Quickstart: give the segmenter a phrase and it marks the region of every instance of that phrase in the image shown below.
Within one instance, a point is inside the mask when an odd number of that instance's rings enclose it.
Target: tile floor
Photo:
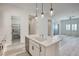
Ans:
[[[62,46],[60,46],[60,54],[58,55],[63,56],[79,56],[79,39],[72,39],[70,40],[68,39],[64,41],[60,41],[62,42]],[[30,56],[26,50],[25,52],[25,49],[23,45],[21,44],[16,44],[18,45],[14,45],[8,46],[9,50],[6,52],[5,52],[4,56]],[[1,55],[1,50],[0,53]],[[19,48],[18,49],[18,47],[19,47]]]
[[[16,55],[17,56],[30,56],[28,52],[26,51],[27,52],[23,52]]]

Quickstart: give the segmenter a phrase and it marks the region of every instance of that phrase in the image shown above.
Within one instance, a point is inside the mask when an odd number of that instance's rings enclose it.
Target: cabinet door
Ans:
[[[40,51],[40,56],[45,56],[45,47],[44,46],[40,46],[40,50],[39,53]]]
[[[34,46],[31,42],[31,40],[29,40],[29,51],[32,56],[34,52]]]
[[[34,47],[34,51],[33,56],[39,56],[39,48],[35,46]]]
[[[25,37],[25,47],[26,51],[29,51],[29,38]]]
[[[29,52],[30,52],[32,56],[39,56],[39,47],[36,46],[38,45],[34,42],[30,40],[29,43]]]

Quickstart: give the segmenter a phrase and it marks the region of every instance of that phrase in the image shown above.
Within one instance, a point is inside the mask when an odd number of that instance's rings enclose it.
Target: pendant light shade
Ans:
[[[51,2],[51,7],[50,11],[51,17],[53,15],[53,11],[52,4]]]
[[[35,15],[35,19],[38,19],[37,15],[36,17]]]
[[[43,13],[42,11],[41,16],[44,17],[44,12]]]
[[[43,2],[42,4],[42,8],[41,17],[44,17],[43,6]]]

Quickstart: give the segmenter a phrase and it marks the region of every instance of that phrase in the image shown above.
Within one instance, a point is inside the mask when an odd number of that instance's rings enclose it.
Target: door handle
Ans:
[[[34,50],[34,46],[32,46],[32,50]]]
[[[41,46],[40,48],[40,53],[41,51]]]

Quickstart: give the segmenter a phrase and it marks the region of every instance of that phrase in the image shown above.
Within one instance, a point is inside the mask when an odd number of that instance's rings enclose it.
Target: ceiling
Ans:
[[[72,16],[78,16],[79,14],[79,4],[77,3],[54,3],[52,4],[54,11],[54,13],[57,19],[60,18]],[[32,14],[35,15],[36,10],[35,12],[36,6],[36,4],[34,3],[8,3],[10,4],[4,3],[6,4],[0,4],[1,5],[8,5],[20,8],[24,10],[28,13],[30,14],[28,15]],[[48,3],[44,3],[44,11],[45,15],[49,17],[50,16],[49,12],[50,14],[49,10],[50,12],[50,4]],[[40,3],[37,4],[38,9],[38,13],[40,16],[41,12],[41,10],[42,6],[41,8],[42,4]]]

